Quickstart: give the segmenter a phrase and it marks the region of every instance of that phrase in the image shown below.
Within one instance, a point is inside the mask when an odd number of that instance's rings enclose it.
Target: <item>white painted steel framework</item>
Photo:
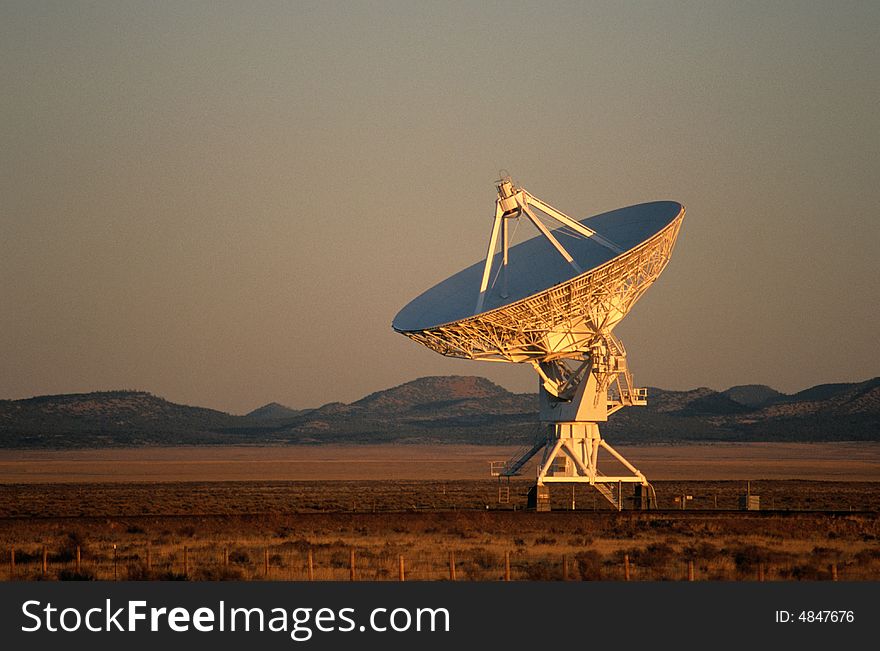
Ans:
[[[540,377],[540,420],[547,425],[546,434],[496,471],[502,476],[515,476],[530,459],[543,450],[537,469],[537,486],[562,482],[591,484],[617,508],[622,508],[622,485],[640,484],[646,500],[651,487],[644,475],[600,437],[599,423],[624,406],[646,405],[646,389],[634,388],[623,345],[611,332],[664,269],[669,260],[685,213],[683,207],[677,216],[656,234],[624,253],[614,243],[513,184],[508,176],[498,181],[495,217],[474,315],[457,321],[403,334],[443,355],[460,358],[531,364]],[[508,219],[525,215],[579,275],[565,282],[499,308],[482,312],[500,234],[502,235],[502,296],[506,296],[508,253]],[[532,206],[582,237],[588,237],[616,253],[617,257],[585,273],[549,229],[535,216]],[[598,466],[600,449],[627,472],[609,476],[602,473]]]

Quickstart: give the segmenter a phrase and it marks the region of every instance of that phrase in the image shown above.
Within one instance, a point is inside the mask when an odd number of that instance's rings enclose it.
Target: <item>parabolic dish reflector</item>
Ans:
[[[598,337],[609,333],[659,275],[669,260],[685,211],[680,202],[658,201],[621,208],[578,221],[597,236],[587,238],[565,227],[551,231],[573,260],[569,263],[545,237],[535,237],[510,248],[504,288],[496,272],[492,283],[478,302],[485,261],[478,262],[434,286],[407,304],[394,318],[392,328],[442,354],[454,357],[514,362],[545,360],[588,350]],[[500,271],[503,253],[492,250],[490,269]]]

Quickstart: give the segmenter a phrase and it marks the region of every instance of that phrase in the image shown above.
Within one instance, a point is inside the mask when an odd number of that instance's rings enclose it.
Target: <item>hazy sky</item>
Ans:
[[[484,255],[494,208],[494,182],[501,167],[533,193],[577,218],[642,201],[674,198],[688,209],[673,261],[617,331],[626,345],[637,384],[677,388],[759,382],[790,392],[821,382],[860,380],[880,374],[880,263],[880,2],[868,2],[274,3],[252,2],[4,2],[0,12],[0,397],[124,388],[145,389],[172,400],[242,413],[274,399],[296,408],[355,398],[426,374],[482,374],[516,391],[537,390],[530,367],[446,359],[391,331],[390,320],[417,293]]]

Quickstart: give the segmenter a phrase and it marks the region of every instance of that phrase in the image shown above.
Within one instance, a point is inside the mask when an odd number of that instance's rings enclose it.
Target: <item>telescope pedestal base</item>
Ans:
[[[550,494],[549,487],[536,484],[529,489],[527,497],[527,508],[532,509],[538,512],[548,512],[551,510],[550,501]]]
[[[552,431],[542,446],[543,454],[539,463],[536,484],[529,493],[528,506],[539,511],[550,511],[549,483],[582,483],[594,486],[618,511],[623,509],[623,485],[635,484],[634,508],[640,509],[649,508],[656,502],[652,487],[643,474],[602,438],[596,422],[554,422]],[[628,474],[606,475],[597,468],[601,449],[619,463]],[[509,466],[521,467],[525,460],[517,460]],[[535,454],[539,450],[533,449],[528,456]]]

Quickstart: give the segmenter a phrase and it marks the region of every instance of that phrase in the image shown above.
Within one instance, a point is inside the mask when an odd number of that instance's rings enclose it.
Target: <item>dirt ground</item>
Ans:
[[[489,475],[489,461],[507,459],[519,449],[514,447],[460,445],[375,445],[353,446],[326,445],[316,446],[232,447],[184,447],[59,451],[0,450],[0,483],[113,482],[356,480],[435,480],[482,479]],[[880,443],[840,443],[818,444],[792,443],[718,443],[702,445],[659,446],[620,446],[616,448],[651,480],[719,480],[790,479],[880,481]],[[523,469],[523,476],[534,476],[534,462]]]

